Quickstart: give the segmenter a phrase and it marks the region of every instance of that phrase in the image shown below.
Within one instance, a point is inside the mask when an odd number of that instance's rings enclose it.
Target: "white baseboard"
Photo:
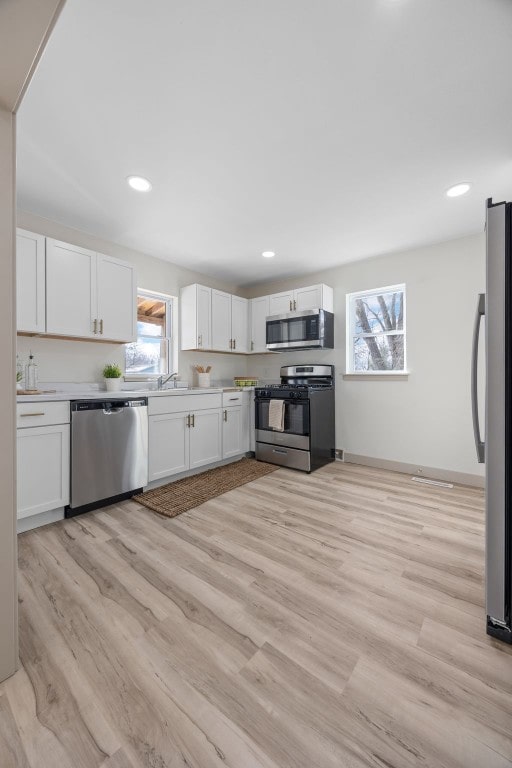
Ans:
[[[150,483],[142,489],[145,492],[169,483],[204,472],[208,470],[235,462],[247,456],[252,456],[253,452],[245,452],[239,455],[222,460],[218,462],[183,472],[167,476],[150,482]]]
[[[364,456],[343,451],[343,460],[347,463],[351,463],[383,469],[428,478],[481,488],[485,487],[485,479],[483,476],[436,468],[421,466],[421,472],[418,471],[418,464],[414,464]]]
[[[17,520],[17,533],[23,533],[29,530],[33,529],[56,522],[56,521],[64,519],[64,507],[43,512]]]

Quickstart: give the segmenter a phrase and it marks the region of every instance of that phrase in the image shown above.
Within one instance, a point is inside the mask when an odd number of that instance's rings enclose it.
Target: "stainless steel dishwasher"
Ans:
[[[65,512],[67,518],[131,496],[148,483],[148,419],[147,398],[71,401],[71,501]]]

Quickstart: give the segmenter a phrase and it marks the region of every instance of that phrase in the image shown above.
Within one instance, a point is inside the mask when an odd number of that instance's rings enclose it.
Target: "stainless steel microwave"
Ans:
[[[310,310],[292,312],[280,315],[269,316],[266,320],[266,346],[267,350],[302,349],[334,349],[334,314],[320,308]]]

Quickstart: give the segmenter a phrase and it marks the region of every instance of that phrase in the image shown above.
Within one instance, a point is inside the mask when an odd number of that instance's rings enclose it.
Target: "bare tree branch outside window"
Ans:
[[[405,336],[404,317],[405,285],[387,289],[351,295],[349,302],[349,325],[351,338],[349,368],[352,372],[391,371],[405,371]]]

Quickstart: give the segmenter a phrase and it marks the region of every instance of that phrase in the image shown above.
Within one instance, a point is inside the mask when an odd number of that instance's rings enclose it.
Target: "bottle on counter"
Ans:
[[[37,390],[38,386],[38,375],[37,364],[35,363],[33,354],[30,351],[29,361],[25,368],[25,386],[26,390]]]

